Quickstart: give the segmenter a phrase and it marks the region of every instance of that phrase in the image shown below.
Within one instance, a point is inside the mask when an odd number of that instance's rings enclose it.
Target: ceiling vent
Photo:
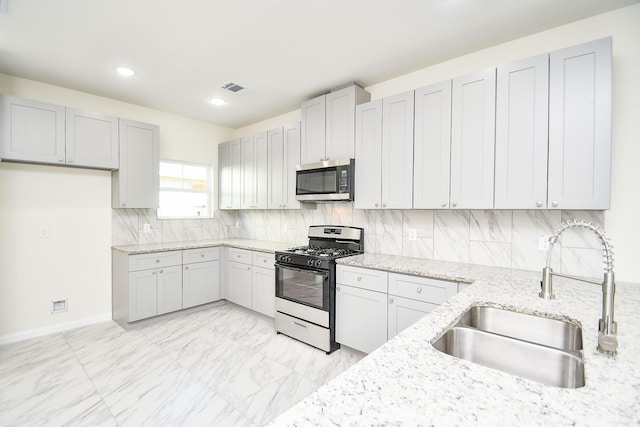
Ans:
[[[245,87],[242,86],[232,82],[230,82],[223,85],[222,88],[230,91],[236,93],[245,90]]]

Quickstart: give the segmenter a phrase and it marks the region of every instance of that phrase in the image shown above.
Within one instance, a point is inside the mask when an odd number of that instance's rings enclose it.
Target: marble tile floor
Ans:
[[[293,339],[275,333],[272,319],[228,303],[217,307],[165,319],[126,332],[114,322],[106,322],[46,336],[0,346],[0,426],[262,426],[361,359],[365,354],[344,347],[330,355]]]

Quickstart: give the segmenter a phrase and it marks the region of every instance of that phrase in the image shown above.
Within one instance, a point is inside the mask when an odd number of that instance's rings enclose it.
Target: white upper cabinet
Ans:
[[[495,111],[496,68],[486,70],[453,79],[452,106],[451,165],[451,175],[450,204],[451,208],[472,209],[492,209],[494,204],[493,196],[494,190]]]
[[[311,163],[325,160],[325,95],[322,95],[301,104],[301,163]]]
[[[159,186],[159,127],[156,125],[121,119],[119,123],[120,145],[120,169],[112,173],[112,208],[150,208],[154,209],[158,208]]]
[[[382,204],[381,196],[382,174],[382,99],[372,101],[356,106],[356,124],[355,162],[354,205],[355,209],[379,209]]]
[[[414,153],[414,187],[413,208],[418,209],[444,209],[449,208],[451,128],[451,91],[452,83],[451,80],[419,89],[415,91]]]
[[[296,165],[300,164],[300,124],[296,123],[279,128],[268,131],[268,209],[294,209],[299,208],[299,202],[295,199],[296,171]]]
[[[242,138],[241,143],[241,209],[267,209],[267,196],[268,182],[267,184],[268,166],[267,156],[268,146],[267,142],[268,132],[264,132],[251,136]]]
[[[90,168],[115,169],[119,168],[118,149],[118,118],[114,117],[6,95],[0,95],[0,120],[1,124],[0,139],[0,158],[22,162],[55,164]]]
[[[607,38],[550,53],[549,108],[549,143],[548,208],[553,209],[608,209],[610,204],[611,146],[611,109],[612,77],[611,38]]]
[[[347,87],[313,99],[305,102],[301,106],[301,163],[310,163],[328,160],[334,160],[350,158],[354,158],[355,124],[355,106],[370,100],[370,94],[355,84]]]
[[[383,209],[411,209],[413,194],[413,134],[414,112],[414,92],[411,91],[389,97],[383,99],[382,140],[382,184],[381,189]]]
[[[219,182],[218,203],[219,209],[240,209],[240,181],[241,143],[240,139],[223,143],[218,146],[218,166]]]
[[[110,116],[67,108],[66,113],[66,163],[70,165],[74,164],[87,167],[109,169],[119,169],[119,143],[118,118]]]
[[[548,101],[548,88],[549,54],[544,54],[535,57],[498,67],[497,74],[495,179],[495,209],[545,209],[547,205]]]

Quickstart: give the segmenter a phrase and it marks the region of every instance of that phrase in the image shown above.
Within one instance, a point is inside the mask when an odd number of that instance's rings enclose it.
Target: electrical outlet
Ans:
[[[541,251],[547,251],[549,248],[550,243],[549,241],[550,235],[539,235],[538,242],[538,249]]]
[[[408,237],[410,241],[414,241],[417,240],[417,230],[413,228],[409,229],[408,230]]]
[[[51,313],[66,312],[68,309],[68,300],[66,297],[65,299],[55,300],[51,300]]]
[[[49,229],[43,226],[39,228],[41,229],[40,230],[39,237],[43,239],[45,239],[49,238]]]
[[[143,229],[144,233],[149,233],[151,232],[151,228],[150,224],[146,223],[143,225]]]

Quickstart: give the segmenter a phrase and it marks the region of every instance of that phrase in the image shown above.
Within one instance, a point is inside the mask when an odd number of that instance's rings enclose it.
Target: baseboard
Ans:
[[[51,334],[97,323],[108,321],[112,319],[112,315],[111,312],[100,315],[89,317],[73,321],[66,322],[44,327],[0,336],[0,345],[20,341],[31,338]]]

